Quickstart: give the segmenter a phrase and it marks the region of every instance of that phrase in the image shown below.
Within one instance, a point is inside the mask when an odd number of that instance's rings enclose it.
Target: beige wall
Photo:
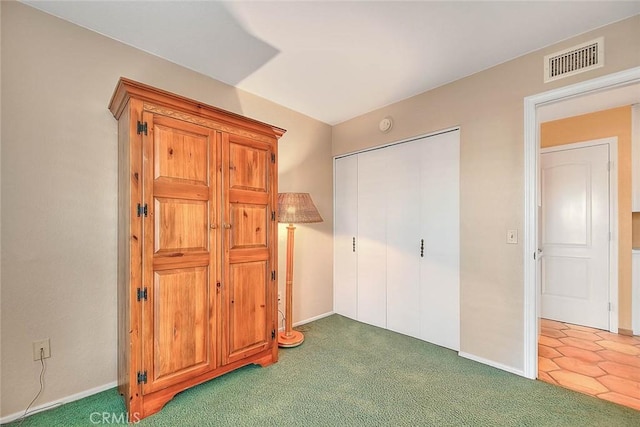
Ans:
[[[38,391],[39,363],[32,361],[32,341],[50,337],[52,357],[47,360],[46,387],[35,406],[116,381],[116,271],[117,125],[107,106],[120,75],[288,129],[279,146],[280,191],[310,191],[326,222],[298,228],[296,247],[296,285],[294,321],[311,318],[332,311],[332,182],[331,127],[308,117],[38,11],[20,3],[1,2],[2,77],[2,163],[1,174],[2,215],[1,388],[1,417],[23,410]],[[280,261],[284,260],[284,244],[280,248]],[[284,277],[281,273],[280,289],[284,290]]]
[[[631,254],[632,244],[631,193],[631,106],[625,106],[542,123],[540,127],[540,144],[542,148],[610,137],[617,137],[617,144],[618,158],[617,164],[618,176],[618,227],[619,231],[618,268],[618,305],[619,329],[624,329],[627,333],[632,330],[631,319],[632,300],[631,289]]]
[[[333,127],[333,154],[338,155],[454,126],[461,127],[461,351],[519,370],[524,367],[523,298],[523,245],[506,245],[506,229],[518,229],[522,239],[524,217],[523,168],[523,101],[524,97],[640,65],[640,15],[546,48],[444,86],[374,111]],[[547,54],[600,36],[605,36],[606,65],[602,68],[547,84],[543,83],[543,56]],[[384,116],[393,116],[394,126],[388,134],[381,134],[376,126]]]

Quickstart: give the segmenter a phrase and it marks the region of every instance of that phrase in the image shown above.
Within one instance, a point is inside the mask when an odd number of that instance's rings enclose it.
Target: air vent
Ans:
[[[544,57],[544,81],[545,83],[598,68],[604,66],[604,39],[603,37],[575,46],[565,50],[548,55]]]

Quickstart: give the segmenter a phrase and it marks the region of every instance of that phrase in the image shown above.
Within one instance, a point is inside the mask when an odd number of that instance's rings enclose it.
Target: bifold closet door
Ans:
[[[420,196],[420,141],[394,145],[384,149],[385,157],[385,177],[388,189],[384,203],[377,209],[386,210],[387,277],[387,328],[400,333],[415,337],[420,337],[420,302],[418,297],[420,289],[420,245],[421,241],[420,230],[421,211]]]
[[[459,323],[460,319],[459,302],[459,280],[460,224],[459,217],[460,207],[459,185],[460,131],[453,131],[424,139],[420,144],[420,202],[421,208],[420,233],[424,243],[423,255],[420,259],[420,339],[455,350],[459,350]]]
[[[388,162],[386,149],[381,149],[358,154],[358,185],[357,222],[358,226],[357,247],[357,320],[379,327],[386,327],[386,257],[387,253],[386,234],[386,211],[388,180],[387,168]]]
[[[358,203],[358,155],[352,155],[335,160],[334,204],[335,208],[334,223],[334,311],[339,314],[357,320],[357,271]]]

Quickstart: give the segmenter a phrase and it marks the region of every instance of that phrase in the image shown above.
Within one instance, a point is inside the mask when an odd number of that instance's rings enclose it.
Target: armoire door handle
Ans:
[[[223,227],[226,229],[231,229],[231,224],[225,223],[223,223]]]
[[[423,257],[424,257],[424,239],[421,239],[420,252],[420,256]]]
[[[352,239],[352,251],[355,252],[356,252],[356,240],[354,236]]]

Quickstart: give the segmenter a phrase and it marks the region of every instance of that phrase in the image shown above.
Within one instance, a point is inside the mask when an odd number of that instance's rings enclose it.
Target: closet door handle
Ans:
[[[424,257],[424,239],[421,239],[420,250],[420,257]]]
[[[354,236],[352,239],[352,252],[356,252],[356,240]]]

